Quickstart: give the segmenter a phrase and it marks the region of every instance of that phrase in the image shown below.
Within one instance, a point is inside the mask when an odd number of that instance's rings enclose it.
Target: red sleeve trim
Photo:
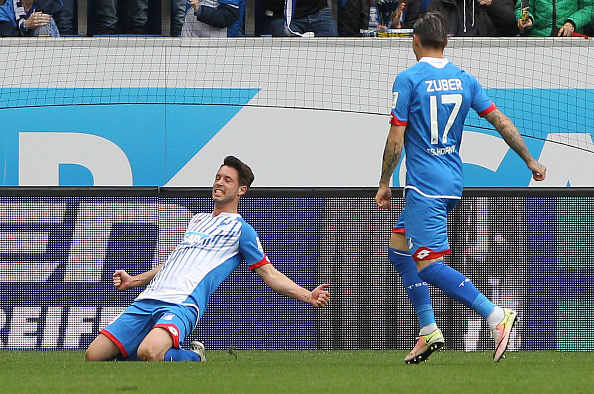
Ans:
[[[180,335],[179,330],[177,326],[173,324],[158,324],[153,327],[154,328],[161,328],[167,330],[171,336],[173,341],[173,347],[177,349],[179,349],[180,338],[179,337]]]
[[[400,120],[392,113],[390,124],[392,124],[398,126],[407,126],[409,122]]]
[[[264,255],[264,258],[258,262],[255,263],[249,266],[249,270],[253,270],[260,267],[271,263],[267,256],[268,255]]]
[[[398,228],[394,227],[393,226],[392,233],[405,234],[405,228]]]
[[[122,343],[114,336],[109,332],[105,329],[104,329],[100,331],[100,334],[102,334],[109,338],[118,348],[124,358],[128,358],[129,355]]]
[[[479,116],[482,117],[483,117],[497,109],[496,105],[492,102],[490,107],[478,113]]]

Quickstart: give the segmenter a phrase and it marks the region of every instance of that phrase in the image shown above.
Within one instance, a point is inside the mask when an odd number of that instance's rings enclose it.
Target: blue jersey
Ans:
[[[461,198],[463,186],[462,164],[459,153],[464,123],[470,107],[482,117],[497,108],[486,95],[476,78],[450,63],[446,59],[430,58],[422,58],[417,64],[398,75],[393,86],[392,124],[406,126],[404,138],[407,174],[405,187],[414,189],[423,195],[431,197]]]

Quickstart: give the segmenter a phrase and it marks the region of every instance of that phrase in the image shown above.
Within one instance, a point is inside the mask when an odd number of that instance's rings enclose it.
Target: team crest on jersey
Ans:
[[[414,246],[414,244],[411,237],[407,237],[406,239],[409,250],[412,250]]]

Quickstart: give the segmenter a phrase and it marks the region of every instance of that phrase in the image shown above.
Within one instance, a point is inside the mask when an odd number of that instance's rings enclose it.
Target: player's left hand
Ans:
[[[380,209],[390,209],[391,205],[391,188],[387,185],[380,185],[376,194],[375,200],[377,204]]]
[[[330,293],[326,290],[324,290],[330,286],[329,282],[324,284],[320,285],[313,290],[311,296],[310,303],[315,307],[320,307],[318,308],[324,307],[329,303]]]
[[[547,168],[536,160],[534,160],[534,161],[527,164],[528,168],[532,171],[533,175],[533,179],[537,181],[542,181],[546,178],[546,174]]]

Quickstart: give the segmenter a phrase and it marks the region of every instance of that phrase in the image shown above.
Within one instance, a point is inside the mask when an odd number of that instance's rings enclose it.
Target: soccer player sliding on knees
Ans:
[[[435,285],[448,296],[474,310],[486,320],[495,342],[494,362],[499,362],[508,346],[511,331],[517,320],[517,312],[496,306],[479,291],[466,276],[444,263],[444,255],[450,253],[447,231],[447,215],[461,199],[463,188],[462,164],[459,152],[465,118],[471,108],[493,125],[507,143],[524,161],[536,181],[545,180],[546,168],[531,156],[518,130],[508,117],[504,115],[486,95],[476,78],[457,67],[444,58],[444,50],[447,44],[447,23],[441,13],[429,12],[421,17],[414,25],[412,48],[419,63],[397,75],[393,87],[393,102],[391,125],[384,150],[381,177],[375,199],[379,208],[389,209],[391,197],[390,180],[405,148],[406,154],[405,206],[393,228],[389,246],[389,259],[398,272],[419,319],[420,333],[416,344],[404,361],[409,364],[427,360],[432,353],[444,346],[445,340],[436,323],[427,284]]]
[[[251,168],[235,157],[227,156],[218,171],[212,188],[213,212],[197,213],[188,225],[182,241],[171,254],[165,263],[147,272],[133,276],[122,270],[116,270],[113,275],[113,284],[120,290],[149,284],[146,288],[125,311],[99,333],[86,351],[85,357],[89,362],[115,359],[153,361],[205,361],[204,346],[200,341],[192,341],[188,350],[181,347],[184,340],[192,331],[205,310],[210,296],[244,259],[249,269],[257,273],[270,288],[279,293],[310,304],[315,307],[325,307],[329,301],[330,294],[326,289],[331,285],[323,284],[310,291],[300,286],[276,269],[263,251],[256,231],[238,214],[238,201],[247,191],[254,179]]]

